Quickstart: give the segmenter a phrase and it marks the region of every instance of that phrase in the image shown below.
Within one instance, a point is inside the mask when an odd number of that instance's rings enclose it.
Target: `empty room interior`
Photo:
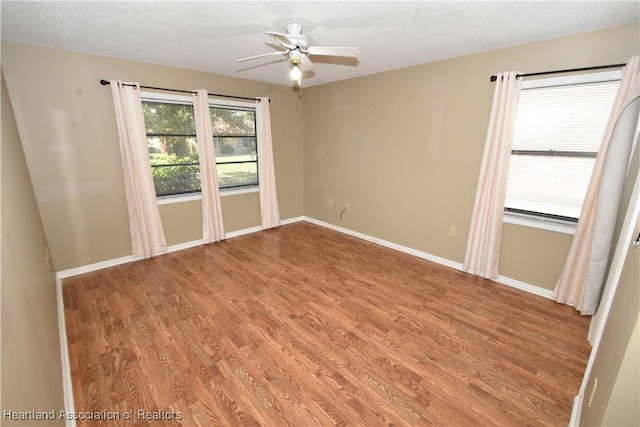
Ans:
[[[1,328],[1,423],[8,426],[180,425],[185,426],[468,425],[640,425],[640,173],[640,73],[640,3],[635,1],[517,2],[416,1],[406,2],[155,2],[30,2],[1,1]]]

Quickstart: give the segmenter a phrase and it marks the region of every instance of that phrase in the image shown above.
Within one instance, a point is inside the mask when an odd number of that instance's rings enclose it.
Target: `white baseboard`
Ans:
[[[381,239],[362,233],[345,228],[313,218],[308,217],[304,217],[305,221],[349,235],[370,242],[389,248],[396,250],[424,259],[459,270],[462,270],[462,264],[457,262],[440,257],[421,251],[401,245]]]
[[[166,254],[167,253],[169,253],[187,249],[202,245],[204,244],[204,240],[203,239],[199,239],[197,240],[191,241],[173,245],[168,246]],[[226,235],[225,233],[225,237],[226,239]]]
[[[304,221],[306,221],[336,231],[374,243],[418,257],[424,259],[464,272],[462,263],[457,262],[401,245],[345,228],[310,217],[304,217]],[[549,299],[553,299],[551,290],[543,288],[504,276],[500,276],[493,280],[498,283]]]
[[[249,234],[261,231],[262,230],[261,226],[256,226],[248,228],[247,228],[227,233],[225,233],[225,238],[227,239]]]
[[[56,277],[60,280],[79,275],[103,269],[132,262],[143,258],[136,258],[130,255],[123,257],[117,258],[99,262],[69,269],[56,272]]]
[[[143,259],[142,257],[134,257],[131,255],[128,256],[112,259],[56,272],[57,279],[63,279],[95,271],[136,261]],[[202,239],[196,240],[168,246],[166,254],[202,245],[205,243]],[[247,228],[230,232],[225,234],[225,239],[228,239],[260,231],[262,230],[261,225]],[[299,215],[299,217],[289,218],[281,221],[281,225],[285,225],[301,221],[305,218]]]
[[[296,217],[287,219],[281,221],[281,225],[286,225],[297,222],[304,221],[306,217],[302,216],[298,216],[300,217]]]
[[[63,389],[64,405],[66,414],[71,414],[75,413],[75,409],[73,391],[73,386],[71,376],[70,358],[69,357],[64,308],[64,303],[62,289],[62,279],[56,276],[56,288],[57,302],[58,322],[61,357]],[[69,416],[66,420],[66,427],[76,427],[76,420]]]
[[[56,273],[56,276],[63,279],[95,271],[144,259],[143,257],[135,257],[131,255],[123,257],[117,258],[86,265],[65,270],[60,271]],[[169,246],[166,253],[169,253],[191,248],[204,244],[202,238],[197,240],[191,241]],[[227,233],[224,237],[228,237]]]
[[[583,399],[583,394],[579,393],[574,399],[570,420],[568,426],[571,427],[578,427],[581,414],[582,405]]]
[[[461,263],[395,243],[381,239],[310,217],[300,216],[283,220],[280,224],[285,225],[297,222],[304,221],[389,248],[396,250],[458,270],[463,271]],[[130,255],[70,269],[57,272],[55,277],[59,280],[102,269],[124,264],[142,259]],[[551,290],[543,288],[501,275],[493,280],[498,283],[549,299],[553,299]],[[198,246],[204,244],[203,239],[172,245],[168,247],[167,253],[174,252]],[[225,233],[225,238],[228,239],[261,231],[261,226],[256,226]]]
[[[492,280],[498,283],[502,284],[533,294],[543,297],[547,299],[553,300],[553,291],[547,289],[514,279],[500,275],[498,277]]]

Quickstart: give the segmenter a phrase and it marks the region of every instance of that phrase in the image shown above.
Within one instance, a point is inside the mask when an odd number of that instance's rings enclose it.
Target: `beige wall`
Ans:
[[[581,35],[511,47],[305,89],[304,95],[304,211],[306,216],[312,217],[458,262],[463,260],[494,87],[488,76],[501,71],[515,70],[530,72],[624,62],[639,52],[639,28],[636,24]],[[549,289],[554,287],[568,251],[572,236],[512,225],[504,225],[500,273],[508,277]],[[341,222],[339,214],[346,202],[351,205]],[[448,235],[451,225],[458,229],[455,238]]]
[[[61,422],[40,423],[32,421],[21,423],[5,419],[3,411],[59,411],[64,408],[60,351],[57,316],[55,278],[53,270],[47,268],[45,261],[45,248],[47,243],[39,214],[3,76],[1,94],[1,190],[2,265],[1,270],[1,354],[1,391],[0,417],[2,425],[61,425]]]
[[[640,425],[640,410],[638,406],[640,399],[639,353],[638,328],[640,309],[640,246],[630,246],[602,336],[587,383],[579,425],[592,426],[636,426]],[[596,378],[598,383],[591,407],[586,407]],[[640,219],[639,217],[632,238],[637,236],[640,231]]]
[[[640,426],[640,407],[638,403],[640,399],[640,315],[637,318],[615,381],[613,385],[612,391],[600,425],[605,426]]]
[[[303,215],[302,182],[302,101],[292,88],[211,74],[3,41],[2,46],[2,64],[9,91],[13,99],[16,118],[52,257],[57,271],[131,255],[129,231],[116,124],[110,88],[99,85],[99,80],[112,78],[139,82],[144,85],[183,89],[207,88],[210,92],[252,97],[270,96],[274,153],[281,217],[285,219]],[[201,202],[188,202],[177,205],[164,205],[160,208],[168,245],[201,239]],[[226,232],[260,225],[258,193],[223,197],[223,214]]]

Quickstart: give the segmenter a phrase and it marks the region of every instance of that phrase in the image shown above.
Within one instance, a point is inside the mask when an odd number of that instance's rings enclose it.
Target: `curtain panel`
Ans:
[[[269,98],[265,97],[261,97],[259,102],[257,102],[257,119],[258,155],[258,167],[260,194],[261,222],[262,229],[267,229],[276,227],[280,225],[280,217],[277,193],[274,161],[272,144],[270,114]]]
[[[208,94],[206,90],[198,90],[193,94],[196,135],[199,154],[201,185],[203,224],[203,243],[210,243],[220,241],[225,238],[219,187],[218,183],[215,156],[215,148],[213,142],[213,135],[209,107]]]
[[[128,210],[133,256],[149,258],[168,251],[161,222],[149,158],[139,84],[135,83],[124,83],[119,80],[111,80],[110,84],[113,97],[118,128]]]
[[[513,132],[521,86],[521,80],[516,77],[517,71],[503,73],[498,73],[489,123],[476,193],[463,267],[464,270],[482,277],[492,279],[498,276],[500,244]]]
[[[594,167],[570,250],[553,295],[557,302],[571,304],[584,315],[594,314],[599,302],[612,246],[620,200],[629,165],[634,135],[637,125],[637,114],[632,121],[628,119],[620,120],[623,112],[630,103],[640,95],[640,75],[637,56],[630,59],[624,69],[618,91]]]

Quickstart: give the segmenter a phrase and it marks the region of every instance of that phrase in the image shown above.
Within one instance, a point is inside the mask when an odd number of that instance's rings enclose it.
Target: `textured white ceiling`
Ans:
[[[236,59],[274,51],[274,41],[263,32],[269,30],[285,33],[285,24],[292,22],[301,23],[311,45],[357,47],[360,51],[358,64],[315,58],[315,76],[304,78],[302,86],[311,86],[492,49],[636,22],[640,20],[640,1],[510,1],[488,2],[483,1],[335,2],[300,1],[294,2],[259,1],[175,1],[171,2],[145,1],[116,2],[112,1],[11,1],[1,0],[1,34],[3,39],[172,66],[291,86],[286,58],[275,56],[237,64]]]

